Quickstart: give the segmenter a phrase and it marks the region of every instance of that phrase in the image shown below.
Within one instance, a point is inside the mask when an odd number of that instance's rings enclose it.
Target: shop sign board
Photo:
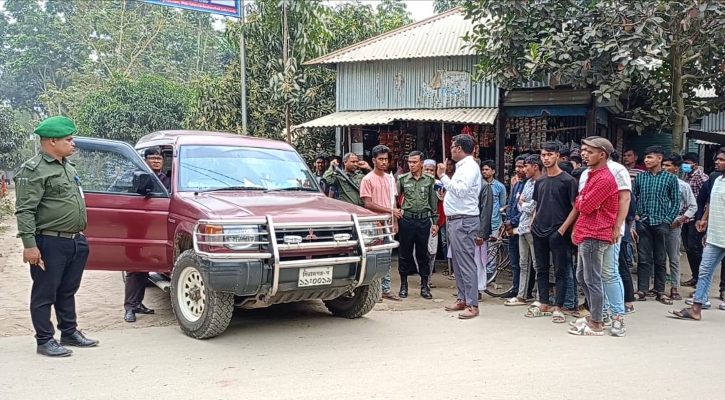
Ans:
[[[141,0],[148,3],[150,3],[171,6],[192,10],[234,17],[241,17],[241,0]]]

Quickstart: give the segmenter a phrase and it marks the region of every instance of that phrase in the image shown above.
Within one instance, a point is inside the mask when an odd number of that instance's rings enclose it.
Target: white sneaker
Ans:
[[[626,334],[626,325],[622,316],[616,316],[612,321],[612,325],[610,329],[610,335],[616,337],[624,337]]]
[[[705,309],[710,309],[711,307],[712,306],[710,301],[709,300],[704,304],[702,304],[702,308]],[[688,298],[683,302],[688,305],[693,305],[694,301],[694,299],[692,298]]]

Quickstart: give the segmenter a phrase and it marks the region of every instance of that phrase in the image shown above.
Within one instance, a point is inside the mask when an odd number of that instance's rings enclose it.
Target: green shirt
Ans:
[[[62,162],[45,153],[40,153],[23,164],[14,178],[16,189],[16,214],[18,229],[18,236],[22,241],[25,248],[31,248],[36,247],[35,234],[43,230],[48,230],[67,233],[79,233],[87,227],[87,219],[85,202],[81,192],[80,181],[73,163],[64,158]]]
[[[438,200],[434,187],[435,183],[435,179],[431,176],[424,173],[417,179],[413,177],[412,173],[408,172],[399,176],[397,183],[397,190],[399,195],[403,197],[402,211],[417,214],[429,212],[434,221],[438,220],[437,210]]]
[[[359,206],[363,206],[363,202],[360,197],[359,192],[360,185],[362,180],[365,175],[362,171],[357,171],[354,173],[348,173],[348,177],[356,184],[358,189],[356,189],[331,165],[330,167],[323,176],[330,186],[333,186],[338,189],[339,196],[340,200]]]
[[[658,225],[664,223],[670,224],[679,216],[680,206],[680,199],[678,179],[675,175],[661,169],[656,175],[649,171],[645,171],[636,175],[633,185],[633,194],[637,199],[637,214],[641,222],[645,222],[650,225]]]

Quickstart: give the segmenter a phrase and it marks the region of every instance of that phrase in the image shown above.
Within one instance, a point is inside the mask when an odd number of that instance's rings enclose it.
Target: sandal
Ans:
[[[586,324],[578,327],[573,327],[568,330],[568,333],[573,335],[580,336],[604,336],[604,331],[594,331]]]
[[[696,321],[700,321],[700,319],[695,319],[691,313],[689,308],[684,308],[680,310],[673,310],[668,312],[673,315],[672,316],[671,318],[684,320]]]
[[[663,292],[657,293],[656,300],[662,304],[667,305],[671,305],[673,304],[673,300]]]
[[[646,301],[647,299],[647,294],[641,291],[638,291],[634,293],[635,302],[636,301]]]
[[[670,295],[669,297],[673,300],[680,301],[682,300],[682,296],[679,293],[679,292],[671,290]]]
[[[581,327],[582,325],[586,325],[589,319],[588,317],[583,317],[569,322],[569,325],[573,327]]]
[[[382,298],[395,301],[401,301],[402,299],[391,291],[389,292],[385,292],[382,294]]]
[[[514,297],[507,300],[504,303],[505,306],[524,306],[528,304],[524,301],[521,301],[518,297]]]
[[[525,315],[525,317],[530,318],[535,318],[539,317],[552,316],[552,312],[550,311],[542,311],[541,308],[537,307],[530,307],[527,311]]]
[[[561,311],[554,311],[552,314],[552,322],[555,323],[564,323],[566,322],[566,318],[563,312]]]

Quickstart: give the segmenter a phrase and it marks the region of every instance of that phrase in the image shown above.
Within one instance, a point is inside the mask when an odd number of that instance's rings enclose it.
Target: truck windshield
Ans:
[[[180,147],[179,154],[179,190],[186,191],[213,190],[234,187],[242,187],[264,189],[272,189],[297,188],[301,190],[320,191],[307,166],[296,152],[287,150],[232,146],[208,145],[185,145]]]

